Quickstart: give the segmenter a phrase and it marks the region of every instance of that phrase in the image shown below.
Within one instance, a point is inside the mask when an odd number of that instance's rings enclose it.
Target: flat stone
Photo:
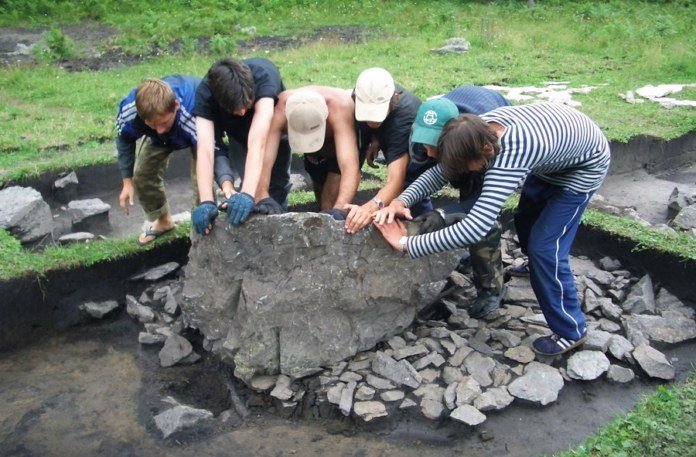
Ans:
[[[442,371],[442,379],[444,383],[449,385],[454,382],[459,382],[464,376],[464,375],[459,367],[445,366]]]
[[[611,340],[614,334],[600,330],[588,330],[587,339],[583,346],[584,349],[594,351],[601,351],[603,354],[607,351]]]
[[[546,327],[548,327],[548,324],[543,314],[539,313],[540,314],[536,314],[529,316],[524,316],[519,319],[522,321],[531,324]]]
[[[108,218],[108,213],[111,208],[111,206],[98,198],[92,198],[94,199],[75,200],[68,202],[67,209],[71,217],[72,223],[76,225],[85,223],[90,221],[90,219],[102,217]]]
[[[657,311],[661,313],[667,311],[676,311],[682,314],[689,319],[694,319],[696,312],[693,308],[687,306],[674,295],[662,287],[658,293],[656,299],[656,305]]]
[[[525,374],[521,377],[515,380],[507,387],[510,394],[517,398],[545,405],[557,400],[558,394],[564,385],[563,378],[557,369],[538,362],[532,362],[525,367]]]
[[[422,380],[417,371],[410,363],[405,360],[397,362],[392,358],[381,353],[377,353],[374,358],[372,364],[372,369],[375,373],[388,379],[394,382],[398,385],[405,385],[414,388],[419,387]]]
[[[606,271],[612,272],[618,270],[622,268],[621,262],[617,259],[616,259],[607,256],[600,259],[599,262],[601,268]]]
[[[250,380],[249,386],[254,390],[263,392],[268,390],[274,387],[276,383],[277,376],[269,375],[256,375]]]
[[[622,308],[614,304],[610,298],[599,298],[598,300],[602,312],[605,317],[614,321],[618,321],[621,317],[622,313]]]
[[[445,406],[450,410],[455,409],[456,405],[456,389],[459,382],[452,382],[447,385],[445,390],[443,400],[444,398]]]
[[[376,392],[374,388],[368,386],[364,384],[359,385],[355,393],[355,399],[359,401],[367,401],[373,399]]]
[[[178,405],[159,414],[154,417],[155,423],[157,427],[162,433],[165,439],[171,435],[187,428],[193,427],[201,421],[213,418],[213,413],[207,410],[199,409],[184,405]]]
[[[188,340],[176,334],[173,334],[165,340],[164,347],[160,350],[159,355],[160,365],[163,367],[169,367],[181,362],[188,356],[193,353],[193,348]]]
[[[507,283],[507,290],[504,299],[505,303],[510,303],[514,305],[525,306],[530,306],[537,305],[537,300],[528,278],[518,277],[512,277]]]
[[[478,425],[482,423],[486,420],[486,416],[473,406],[469,405],[460,405],[450,414],[450,418],[455,420],[466,424],[472,426]]]
[[[346,387],[345,383],[340,382],[330,388],[327,392],[327,400],[331,403],[335,405],[339,405],[341,400],[343,390]]]
[[[525,364],[532,362],[535,358],[535,355],[531,348],[524,346],[520,346],[508,349],[504,354],[506,358]]]
[[[129,315],[137,320],[142,323],[150,323],[154,321],[155,317],[154,313],[151,308],[143,305],[134,297],[130,295],[126,295],[126,310]]]
[[[624,337],[620,335],[614,335],[611,340],[609,346],[609,351],[616,359],[620,360],[624,360],[629,362],[633,362],[633,358],[631,354],[635,348],[633,344],[629,340]]]
[[[619,332],[622,328],[619,324],[615,322],[605,318],[601,318],[598,322],[599,322],[599,327],[601,330],[613,333]]]
[[[91,241],[95,238],[95,235],[89,232],[76,232],[74,233],[66,234],[58,238],[58,243],[63,245],[79,243],[85,243]]]
[[[285,375],[278,375],[276,379],[275,385],[273,389],[269,395],[280,400],[285,401],[290,400],[293,396],[294,393],[291,387],[292,382],[291,378]]]
[[[463,346],[458,349],[448,360],[448,363],[454,367],[458,367],[461,366],[464,360],[473,350],[470,346]]]
[[[397,350],[405,347],[407,343],[406,342],[402,337],[398,336],[393,336],[395,337],[390,338],[387,343],[390,347],[396,351]]]
[[[661,352],[647,345],[640,345],[632,353],[633,357],[641,368],[651,377],[653,377],[668,380],[672,380],[675,376],[675,369]]]
[[[601,285],[607,286],[611,284],[615,279],[614,275],[609,272],[596,267],[592,261],[588,259],[583,259],[571,256],[570,259],[570,266],[575,275],[581,275],[586,277]]]
[[[624,321],[624,328],[629,339],[633,342],[632,336],[638,332],[647,337],[650,341],[664,343],[669,343],[674,344],[696,338],[696,322],[683,316],[679,313],[675,313],[667,317],[661,316],[639,315],[634,315],[626,317]]]
[[[345,382],[355,381],[357,382],[362,380],[363,376],[357,373],[349,371],[345,371],[347,372],[342,373],[339,378],[340,381]]]
[[[598,378],[609,369],[610,363],[608,359],[603,352],[590,350],[583,350],[573,354],[568,360],[566,369],[569,377],[573,379],[584,380],[593,380]]]
[[[423,357],[413,363],[413,367],[417,370],[421,370],[426,367],[431,365],[435,367],[438,367],[445,363],[445,359],[438,353],[431,353]]]
[[[440,370],[438,370],[431,368],[420,370],[419,372],[420,376],[421,374],[422,382],[427,383],[432,383],[437,379],[440,377]]]
[[[683,209],[673,218],[672,225],[678,229],[687,231],[696,228],[696,205],[691,205]]]
[[[109,300],[101,302],[86,302],[81,305],[81,309],[83,310],[92,317],[97,319],[101,319],[112,311],[118,308],[118,302],[114,300]]]
[[[346,384],[346,386],[341,393],[341,398],[339,404],[339,409],[345,416],[349,416],[351,412],[353,405],[353,398],[355,390],[357,385],[356,381],[351,381]],[[364,417],[356,412],[360,417]]]
[[[165,342],[167,336],[157,334],[153,334],[146,332],[140,332],[138,336],[138,342],[141,344],[146,345],[161,344]]]
[[[371,374],[366,375],[366,382],[371,386],[377,389],[383,390],[388,389],[392,389],[396,387],[396,385],[390,381],[383,378],[378,377]]]
[[[180,268],[180,264],[176,262],[169,262],[164,264],[148,270],[145,272],[134,276],[130,278],[133,281],[150,281],[154,282],[163,279],[176,271]]]
[[[590,313],[601,306],[597,296],[595,292],[589,289],[587,289],[584,294],[584,301],[583,301],[585,313]]]
[[[368,358],[364,358],[366,359],[356,361],[356,360],[350,362],[348,366],[348,369],[355,372],[356,371],[365,370],[369,369],[371,365],[371,360]]]
[[[652,281],[650,275],[644,275],[632,288],[625,300],[621,306],[623,310],[632,314],[639,314],[644,313],[655,314],[656,308],[655,298]]]
[[[471,376],[466,376],[458,383],[455,390],[456,396],[456,405],[471,404],[482,392],[480,384]]]
[[[607,372],[606,378],[610,381],[617,383],[625,383],[629,382],[633,380],[635,376],[634,372],[630,368],[626,368],[616,365],[612,364],[609,368]]]
[[[357,416],[361,418],[366,422],[368,422],[376,418],[381,417],[387,416],[388,414],[384,405],[377,401],[356,401],[354,407],[354,411]]]
[[[464,365],[468,373],[483,387],[490,386],[493,382],[491,374],[495,366],[495,361],[492,359],[477,352],[474,352],[468,356],[464,362]]]
[[[405,393],[403,391],[397,390],[389,390],[391,391],[382,392],[380,395],[380,399],[386,402],[393,402],[401,400],[405,397]]]
[[[499,410],[503,409],[512,403],[515,398],[509,394],[506,387],[499,387],[486,390],[474,400],[474,407],[480,411]]]
[[[508,348],[518,347],[522,339],[509,330],[500,330],[496,329],[491,331],[491,337],[495,340],[500,341],[504,346]]]
[[[422,396],[420,404],[422,414],[427,418],[431,420],[436,420],[440,418],[445,411],[445,407],[443,403],[444,393],[445,389],[435,384],[431,384],[427,385],[421,386],[422,392]]]
[[[417,404],[417,403],[413,401],[413,400],[409,398],[405,398],[401,404],[399,405],[399,409],[403,409],[410,408],[418,405]]]
[[[57,200],[62,203],[66,203],[77,198],[79,181],[76,172],[72,171],[55,180],[52,186],[53,193],[56,199]]]

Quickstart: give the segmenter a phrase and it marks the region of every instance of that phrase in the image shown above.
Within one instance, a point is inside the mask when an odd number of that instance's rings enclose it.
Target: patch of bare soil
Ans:
[[[97,23],[89,23],[61,27],[61,31],[73,41],[77,56],[56,61],[55,63],[69,71],[99,71],[138,64],[148,57],[163,54],[178,54],[183,51],[182,40],[174,40],[165,50],[154,44],[148,52],[141,54],[129,54],[111,43],[117,32],[114,28]],[[325,26],[313,32],[300,32],[287,36],[258,36],[244,40],[237,40],[237,54],[244,55],[260,51],[282,50],[287,48],[298,47],[317,41],[327,41],[349,43],[361,43],[372,37],[380,35],[375,31],[361,26]],[[48,27],[38,27],[33,29],[21,28],[8,28],[0,29],[0,67],[34,62],[34,47],[46,47],[44,36]],[[210,42],[208,37],[198,37],[197,42],[197,51],[208,54],[210,50]]]

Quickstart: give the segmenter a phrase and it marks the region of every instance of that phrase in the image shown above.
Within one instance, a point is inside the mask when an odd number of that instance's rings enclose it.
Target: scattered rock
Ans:
[[[661,316],[637,315],[629,316],[624,319],[624,326],[628,338],[637,346],[634,340],[639,334],[647,337],[650,341],[666,343],[679,343],[696,337],[696,322],[692,319],[687,318],[679,313],[673,313],[667,317]]]
[[[79,181],[76,172],[72,171],[64,175],[55,181],[52,186],[53,193],[57,201],[62,203],[66,203],[77,198]]]
[[[114,300],[109,300],[101,302],[87,302],[81,305],[81,309],[94,318],[100,319],[112,311],[118,308],[118,302]]]
[[[275,386],[278,377],[269,375],[257,375],[252,378],[249,384],[251,388],[257,391],[263,392],[267,391]]]
[[[439,48],[431,49],[431,51],[440,54],[453,53],[457,54],[461,54],[465,53],[470,50],[470,45],[469,41],[464,38],[457,37],[448,39],[443,47]]]
[[[52,234],[53,226],[53,219],[49,205],[43,199],[40,193],[32,188],[13,186],[0,190],[0,227],[5,229],[22,243],[29,243],[38,241]]]
[[[88,242],[94,239],[95,235],[89,232],[76,232],[60,236],[58,239],[58,243],[64,245],[71,244],[75,243]]]
[[[155,317],[154,313],[151,308],[143,305],[134,297],[130,295],[126,295],[126,309],[128,314],[142,323],[149,323],[154,321]]]
[[[204,420],[213,418],[213,413],[207,410],[199,409],[184,405],[178,405],[161,413],[154,417],[155,423],[159,430],[162,432],[165,439],[174,433],[193,426]]]
[[[145,272],[131,277],[130,280],[135,281],[152,281],[152,282],[160,280],[175,272],[180,268],[180,264],[176,262],[169,262],[164,264],[148,270]]]
[[[173,334],[166,339],[163,347],[159,353],[160,365],[163,367],[168,367],[173,366],[180,362],[193,353],[193,349],[189,341],[179,335]]]
[[[456,405],[459,406],[466,404],[471,404],[482,392],[480,384],[471,376],[466,376],[458,383],[455,390],[456,396]]]
[[[508,349],[504,354],[506,358],[525,364],[532,362],[535,358],[535,354],[529,347],[525,346],[520,346]]]
[[[388,379],[394,382],[398,385],[405,385],[416,389],[420,386],[422,379],[420,375],[408,361],[404,360],[397,362],[392,358],[384,354],[378,352],[375,356],[372,363],[372,369],[375,373]]]
[[[377,401],[357,401],[354,406],[354,411],[357,416],[362,418],[364,421],[368,422],[375,418],[380,417],[387,416],[387,412],[385,406],[381,403]]]
[[[392,390],[390,391],[382,392],[380,395],[380,399],[386,402],[392,402],[401,400],[405,397],[405,393],[403,391],[397,390]]]
[[[649,376],[667,380],[674,380],[675,372],[674,368],[661,352],[647,345],[640,345],[632,353],[633,357],[640,366]]]
[[[649,275],[644,275],[633,287],[625,300],[621,305],[624,311],[633,314],[638,314],[645,313],[654,314],[656,309],[655,297],[653,289],[653,284]]]
[[[507,387],[510,394],[517,398],[545,405],[555,401],[564,384],[563,379],[558,370],[547,365],[537,362],[532,362],[525,367],[525,374],[521,377],[515,380]]]
[[[473,406],[469,405],[463,405],[458,407],[450,414],[450,418],[468,425],[473,426],[483,423],[486,419],[486,416],[483,414]]]
[[[368,386],[363,383],[357,389],[355,393],[355,399],[361,401],[365,401],[372,400],[376,392],[375,389]]]
[[[592,351],[601,351],[603,354],[607,351],[612,338],[614,337],[614,334],[600,330],[588,330],[587,340],[584,342],[583,348]]]
[[[575,353],[568,359],[567,366],[567,373],[570,378],[582,380],[593,380],[598,378],[609,369],[610,363],[608,359],[601,351],[583,350]]]
[[[606,378],[610,381],[617,383],[625,383],[629,382],[633,380],[635,376],[634,372],[630,368],[626,368],[616,365],[612,364],[609,368],[607,372]]]
[[[357,385],[356,381],[349,381],[346,385],[341,394],[341,398],[339,404],[339,409],[345,416],[349,416],[351,412],[353,404],[353,398],[355,390]]]
[[[74,200],[69,202],[67,206],[68,213],[70,214],[73,225],[81,226],[85,227],[94,224],[100,224],[108,221],[108,213],[112,207],[98,198],[92,198],[94,199]]]
[[[477,397],[474,401],[474,407],[480,411],[499,410],[503,409],[512,403],[515,398],[509,394],[507,388],[503,387],[498,387],[487,390]]]
[[[290,400],[293,396],[293,391],[291,387],[292,382],[291,378],[285,375],[279,375],[276,379],[274,387],[270,394],[271,396],[280,400],[285,401]]]
[[[675,217],[672,222],[673,226],[678,229],[687,231],[696,228],[696,205],[691,205],[681,210]]]

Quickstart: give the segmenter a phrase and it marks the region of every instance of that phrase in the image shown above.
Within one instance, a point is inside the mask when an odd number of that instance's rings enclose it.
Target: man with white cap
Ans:
[[[283,133],[287,133],[291,149],[296,152],[304,153],[305,168],[312,179],[315,195],[321,211],[332,215],[335,219],[344,220],[347,213],[343,210],[354,199],[360,180],[360,168],[367,145],[365,141],[359,142],[354,120],[354,103],[349,93],[342,89],[322,86],[309,86],[294,90],[288,90],[281,93],[275,109],[267,144],[265,159],[269,164],[273,163],[280,139]],[[270,173],[265,173],[263,177],[265,183],[270,180]],[[270,166],[263,169],[270,170]]]
[[[372,138],[367,156],[368,165],[375,167],[372,163],[372,155],[381,149],[387,165],[387,179],[383,187],[368,201],[361,205],[348,205],[349,212],[346,222],[346,230],[353,234],[371,223],[373,214],[387,205],[424,171],[434,164],[409,159],[410,144],[409,138],[416,115],[421,102],[419,98],[395,83],[390,73],[383,68],[375,67],[364,70],[358,77],[353,93],[355,104],[355,117],[358,122],[359,131],[368,133]],[[433,210],[429,198],[410,209],[416,216],[424,211]],[[420,151],[413,156],[426,157],[422,144],[414,144]]]

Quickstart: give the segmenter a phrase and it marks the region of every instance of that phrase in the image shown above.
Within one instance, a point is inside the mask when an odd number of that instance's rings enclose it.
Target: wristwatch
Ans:
[[[384,207],[384,203],[383,201],[376,197],[371,200],[377,205],[378,209],[382,209]]]
[[[407,241],[408,237],[406,236],[402,236],[399,240],[399,245],[400,247],[402,252],[407,252]]]

